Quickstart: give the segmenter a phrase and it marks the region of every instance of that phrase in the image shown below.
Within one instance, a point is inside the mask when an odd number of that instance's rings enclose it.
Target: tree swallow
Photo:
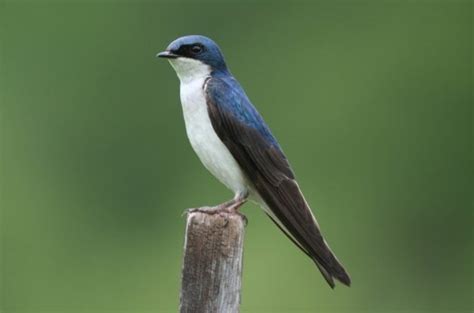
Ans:
[[[193,35],[179,38],[172,42],[165,51],[158,54],[159,58],[167,58],[176,72],[180,82],[180,94],[187,135],[194,150],[203,164],[217,179],[234,192],[235,198],[213,208],[208,208],[205,212],[236,212],[249,199],[257,203],[279,228],[287,235],[290,240],[313,260],[330,286],[334,288],[336,279],[349,287],[351,281],[348,274],[332,252],[322,236],[319,226],[299,187],[289,163],[277,141],[249,99],[240,85],[227,68],[222,52],[215,42],[205,36]]]

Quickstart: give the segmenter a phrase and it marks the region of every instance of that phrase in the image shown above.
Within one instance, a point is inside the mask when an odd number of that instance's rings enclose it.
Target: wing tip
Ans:
[[[352,286],[351,285],[351,279],[349,275],[344,268],[340,263],[337,263],[336,268],[333,268],[331,272],[331,276],[338,280],[341,283],[348,287]]]
[[[338,272],[334,277],[335,278],[340,282],[348,287],[352,286],[351,285],[351,279],[349,275],[343,270],[342,272]]]
[[[329,286],[333,289],[337,286],[336,285],[334,281],[334,278],[343,284],[348,287],[350,287],[351,283],[351,279],[350,277],[343,267],[339,264],[338,265],[336,269],[331,269],[333,270],[329,271],[322,266],[316,259],[313,259],[318,268],[325,279]]]
[[[327,276],[323,274],[323,278],[324,277],[326,281],[332,289],[335,289],[336,285],[334,281],[334,279],[338,280],[339,282],[348,287],[352,286],[351,285],[351,280],[347,273],[345,273],[342,275],[332,276],[334,275]]]

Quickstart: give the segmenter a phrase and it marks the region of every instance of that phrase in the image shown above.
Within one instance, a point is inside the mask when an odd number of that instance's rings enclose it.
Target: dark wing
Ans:
[[[350,285],[350,278],[329,248],[323,238],[313,215],[300,190],[290,166],[284,154],[275,139],[259,114],[253,106],[236,80],[232,77],[219,78],[213,77],[207,80],[204,86],[206,94],[209,115],[214,129],[219,137],[230,151],[271,211],[273,216],[269,215],[272,219],[298,247],[313,259],[329,284],[334,288],[334,277],[346,285]]]

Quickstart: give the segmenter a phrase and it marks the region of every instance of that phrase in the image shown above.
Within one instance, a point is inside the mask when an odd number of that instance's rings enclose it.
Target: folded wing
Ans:
[[[312,258],[331,287],[334,287],[334,278],[350,286],[350,278],[342,266],[331,251],[322,236],[317,223],[296,181],[290,166],[280,147],[259,114],[253,106],[236,80],[231,77],[212,77],[207,80],[204,86],[206,94],[210,119],[216,133],[230,151],[271,211],[271,218],[300,249]]]

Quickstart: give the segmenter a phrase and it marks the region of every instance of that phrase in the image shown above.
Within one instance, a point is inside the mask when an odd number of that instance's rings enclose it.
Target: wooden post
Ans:
[[[232,313],[239,312],[242,270],[243,243],[245,222],[243,216],[235,213],[221,213],[211,214],[195,211],[187,215],[186,232],[182,273],[182,282],[180,298],[180,313],[187,313]]]

